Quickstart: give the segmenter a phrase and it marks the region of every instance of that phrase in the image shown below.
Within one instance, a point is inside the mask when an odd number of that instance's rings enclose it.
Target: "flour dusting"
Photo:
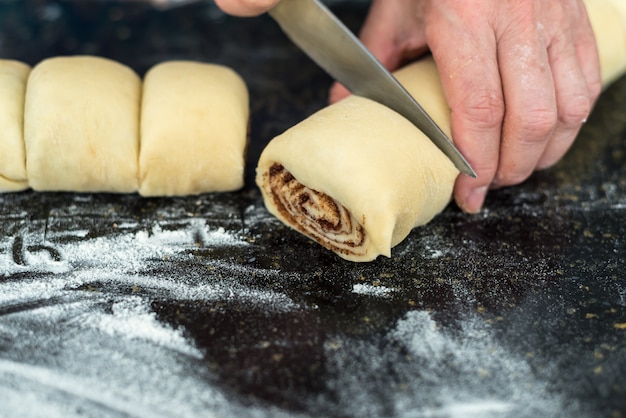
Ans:
[[[545,383],[536,378],[526,359],[502,346],[493,339],[489,325],[477,316],[469,316],[460,323],[457,331],[441,327],[428,311],[410,311],[377,343],[369,344],[361,341],[343,340],[327,350],[332,365],[340,374],[335,385],[342,388],[339,402],[349,406],[355,416],[442,417],[515,417],[558,416],[569,410],[575,411],[575,405],[566,405],[559,395],[550,393]],[[380,399],[381,390],[385,397]]]
[[[236,233],[220,228],[210,228],[204,221],[193,219],[185,222],[160,222],[146,228],[132,222],[120,223],[111,235],[92,237],[89,230],[48,231],[43,240],[35,225],[16,236],[0,237],[0,385],[0,405],[14,417],[38,416],[45,410],[45,417],[102,416],[164,417],[189,416],[286,416],[283,412],[272,407],[241,406],[226,398],[221,389],[209,383],[214,379],[204,364],[204,352],[186,335],[183,327],[174,327],[159,319],[151,304],[155,299],[209,303],[232,301],[272,312],[286,312],[299,307],[288,296],[279,292],[247,286],[241,267],[225,261],[205,258],[199,263],[194,261],[193,252],[197,250],[217,250],[221,248],[246,248],[249,244]],[[276,272],[250,268],[245,273],[276,275]],[[178,263],[176,273],[168,273],[168,263]],[[25,359],[19,353],[29,353]]]
[[[393,289],[383,286],[377,286],[366,284],[357,283],[353,285],[352,291],[355,293],[365,295],[381,297],[388,297],[393,291]]]

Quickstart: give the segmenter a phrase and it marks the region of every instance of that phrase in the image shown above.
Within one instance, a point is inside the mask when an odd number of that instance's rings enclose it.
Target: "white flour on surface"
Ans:
[[[441,235],[434,233],[436,234],[428,234],[423,236],[418,239],[406,240],[395,248],[393,255],[399,257],[414,256],[418,256],[423,259],[439,259],[448,256],[455,256],[458,250],[450,240]]]
[[[151,304],[155,299],[215,304],[226,303],[281,315],[305,309],[281,291],[255,286],[255,277],[297,281],[299,275],[211,258],[209,252],[194,261],[194,251],[227,248],[245,251],[250,244],[238,235],[196,220],[180,224],[157,223],[145,230],[130,222],[118,225],[118,231],[107,237],[90,237],[87,230],[75,230],[70,233],[50,233],[42,243],[36,233],[24,233],[16,244],[15,237],[0,237],[0,418],[6,410],[11,417],[58,417],[97,416],[116,417],[298,417],[296,413],[271,406],[242,405],[230,399],[206,363],[203,350],[185,335],[185,328],[176,328],[159,319]],[[331,372],[324,382],[332,396],[330,411],[352,416],[385,416],[403,418],[556,417],[576,411],[576,405],[565,405],[558,393],[549,393],[545,382],[535,376],[525,358],[498,343],[489,324],[471,312],[453,328],[441,328],[430,312],[410,311],[386,329],[365,338],[331,334],[323,350],[324,362]],[[426,260],[448,255],[452,245],[436,235],[406,246],[402,251],[414,251]],[[351,292],[383,302],[392,301],[398,290],[366,283],[354,283]],[[452,286],[458,300],[469,304],[471,296],[461,285]],[[323,411],[328,404],[311,394],[313,407]],[[22,258],[15,259],[16,247],[22,251]],[[170,272],[166,267],[171,263],[178,263]]]
[[[353,290],[352,288],[353,293],[371,296],[384,297],[389,297],[394,290],[390,288],[383,286],[377,286],[366,284],[357,283],[353,285]]]
[[[46,241],[41,244],[38,234],[30,233],[23,237],[23,264],[17,263],[13,258],[16,237],[0,237],[0,277],[23,272],[52,273],[62,273],[89,266],[127,272],[139,270],[145,266],[147,261],[153,259],[161,259],[179,254],[187,250],[196,248],[200,245],[207,247],[233,247],[249,245],[246,242],[220,228],[209,230],[205,224],[194,220],[181,229],[165,230],[160,224],[155,224],[150,231],[143,230],[116,235],[85,239],[89,231],[74,231],[48,234]],[[56,243],[69,237],[83,238],[80,241],[60,244]],[[56,260],[51,255],[52,250],[60,255],[62,260]],[[32,250],[34,244],[39,244],[40,249]]]
[[[119,337],[125,339],[137,339],[151,342],[156,345],[168,348],[196,358],[201,359],[202,353],[190,345],[185,339],[180,329],[174,330],[165,326],[158,321],[154,312],[150,311],[141,297],[129,297],[123,300],[114,302],[111,308],[113,313],[105,313],[101,312],[85,314],[76,318],[77,324],[85,323],[113,337]]]
[[[13,237],[0,237],[0,416],[22,417],[124,416],[140,417],[231,416],[286,416],[280,410],[268,407],[241,406],[226,398],[203,362],[204,354],[183,332],[159,320],[150,305],[153,295],[170,300],[211,301],[230,300],[259,307],[268,311],[286,312],[299,306],[282,293],[248,287],[228,272],[243,274],[241,267],[224,261],[206,260],[192,272],[183,268],[175,275],[150,271],[151,265],[166,266],[169,261],[188,262],[190,249],[242,247],[249,245],[234,233],[228,233],[222,228],[210,229],[203,223],[195,220],[182,225],[154,224],[149,231],[122,231],[112,236],[89,238],[89,230],[76,230],[66,233],[49,233],[45,242],[39,243],[37,234],[23,233],[19,247]],[[23,258],[15,260],[15,247],[21,248]],[[129,223],[117,226],[121,229],[138,227]],[[119,287],[130,290],[115,291]]]
[[[488,324],[478,316],[469,316],[461,322],[458,332],[440,327],[428,311],[410,311],[385,335],[385,342],[380,344],[346,340],[340,341],[326,350],[332,367],[339,372],[335,385],[338,389],[341,405],[349,405],[352,416],[373,416],[470,418],[487,417],[551,417],[568,416],[568,411],[575,415],[576,405],[567,405],[559,395],[549,392],[546,383],[536,378],[525,358],[509,351],[494,340]],[[390,375],[394,378],[383,378]]]

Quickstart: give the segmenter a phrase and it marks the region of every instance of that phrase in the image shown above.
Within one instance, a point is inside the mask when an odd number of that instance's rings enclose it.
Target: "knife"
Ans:
[[[438,146],[460,171],[472,177],[476,177],[476,173],[448,137],[417,102],[395,78],[369,51],[335,15],[318,0],[282,0],[268,12],[292,41],[299,47],[317,64],[354,94],[371,99],[388,107],[402,115],[416,126]]]

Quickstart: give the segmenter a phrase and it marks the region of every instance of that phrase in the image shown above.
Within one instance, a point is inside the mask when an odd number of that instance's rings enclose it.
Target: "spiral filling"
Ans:
[[[285,167],[278,163],[274,163],[269,169],[269,187],[275,204],[278,210],[288,224],[298,231],[310,237],[326,248],[338,253],[357,256],[365,254],[367,237],[365,230],[350,213],[347,209],[334,199],[325,194],[307,187],[300,183]]]

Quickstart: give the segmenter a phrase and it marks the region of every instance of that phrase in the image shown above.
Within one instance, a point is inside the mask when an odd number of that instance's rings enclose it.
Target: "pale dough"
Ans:
[[[316,113],[272,140],[263,152],[257,166],[257,182],[268,210],[287,225],[308,236],[345,259],[353,261],[371,261],[379,255],[390,256],[392,248],[406,237],[412,228],[427,223],[448,204],[458,172],[447,157],[413,125],[396,113],[383,106],[361,97],[351,96]],[[588,0],[586,4],[598,41],[604,83],[608,84],[626,71],[626,0]],[[450,117],[434,62],[429,57],[406,67],[394,75],[421,104],[445,132],[450,134]]]
[[[138,188],[139,116],[141,89],[141,80],[133,70],[117,62],[103,58],[87,56],[49,58],[34,67],[28,80],[25,103],[25,120],[24,131],[28,179],[31,188],[42,191],[108,192],[135,192]]]
[[[448,204],[458,171],[447,157],[415,126],[395,112],[371,100],[356,96],[351,96],[335,104],[326,107],[271,141],[262,154],[257,169],[257,181],[269,211],[292,227],[310,236],[345,259],[353,261],[371,261],[379,255],[390,256],[391,248],[403,240],[414,227],[428,222]],[[437,72],[432,60],[423,60],[404,70],[399,78],[406,76],[437,81]],[[278,184],[272,189],[270,172],[278,170],[277,162],[301,184],[311,190],[305,194],[296,184]],[[449,112],[444,100],[435,100],[427,109],[435,120],[439,116],[447,120]],[[293,196],[291,204],[282,203],[275,198],[278,189]],[[342,205],[351,215],[353,220],[342,220],[335,215]],[[422,92],[432,91],[441,96],[439,84],[428,82]],[[331,198],[337,205],[320,198],[314,191],[321,192]],[[288,214],[284,209],[290,205],[299,213]]]
[[[176,61],[158,64],[148,72],[144,80],[141,123],[140,180],[140,194],[144,196],[187,195],[209,192],[237,190],[243,186],[244,156],[248,140],[248,122],[249,116],[248,93],[244,81],[232,69],[218,65],[193,62]]]
[[[602,75],[602,82],[605,87],[624,74],[626,67],[626,0],[586,0],[585,3],[588,15],[595,34],[597,44],[599,51]]]
[[[13,60],[0,60],[0,192],[20,191],[28,188],[26,169],[26,161],[23,136],[23,123],[24,99],[26,83],[30,70],[29,65]]]

